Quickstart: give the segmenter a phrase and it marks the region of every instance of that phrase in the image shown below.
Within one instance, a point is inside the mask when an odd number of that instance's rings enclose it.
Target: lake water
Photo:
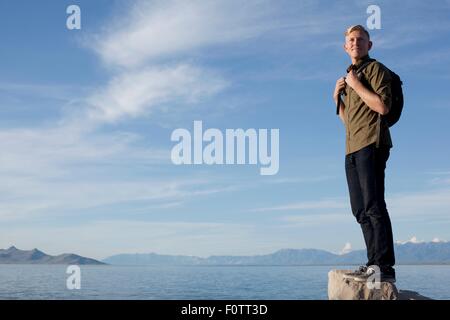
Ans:
[[[67,290],[66,280],[70,275],[66,273],[67,266],[59,265],[0,265],[0,299],[159,299],[190,299],[294,300],[327,299],[327,272],[335,266],[202,266],[188,267],[172,266],[168,267],[152,266],[81,266],[81,289]],[[436,299],[450,299],[450,266],[396,266],[397,276],[397,288],[416,291],[423,295]],[[339,269],[354,269],[355,267],[338,266]]]

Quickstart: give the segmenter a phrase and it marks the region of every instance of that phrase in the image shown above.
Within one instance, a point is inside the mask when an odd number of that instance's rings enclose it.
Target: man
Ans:
[[[392,228],[384,197],[384,173],[392,144],[388,126],[381,117],[389,112],[391,104],[391,74],[381,63],[370,59],[368,53],[372,46],[369,33],[362,25],[349,27],[345,33],[345,43],[344,48],[351,59],[352,64],[347,70],[347,76],[337,80],[333,96],[340,117],[346,127],[346,148],[345,167],[352,211],[357,221],[361,226],[367,250],[367,263],[354,272],[346,274],[345,278],[352,278],[357,281],[365,281],[378,270],[372,266],[378,266],[380,273],[381,281],[395,282],[395,271],[393,267],[395,263]]]

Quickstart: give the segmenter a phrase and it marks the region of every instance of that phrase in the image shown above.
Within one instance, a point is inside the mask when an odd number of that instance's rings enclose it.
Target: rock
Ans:
[[[417,292],[408,290],[399,290],[399,294],[398,299],[401,300],[434,300],[430,298],[422,295]]]
[[[344,273],[351,272],[354,270],[331,270],[328,274],[328,296],[329,300],[432,300],[429,298],[421,295],[416,292],[407,290],[398,290],[394,283],[386,282],[382,282],[374,288],[370,288],[368,284],[364,282],[357,282],[350,279],[344,279],[343,277]]]
[[[364,282],[358,282],[348,279],[343,278],[344,273],[351,272],[353,270],[331,270],[328,274],[328,294],[329,300],[398,300],[398,291],[395,285],[389,282],[381,282],[378,289],[376,288],[370,289],[368,285]]]

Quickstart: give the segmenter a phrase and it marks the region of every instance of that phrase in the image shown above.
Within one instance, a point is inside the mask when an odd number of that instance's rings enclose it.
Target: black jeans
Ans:
[[[368,260],[367,265],[378,265],[383,273],[393,271],[392,267],[395,263],[392,228],[384,197],[385,188],[384,185],[386,163],[389,157],[390,152],[389,148],[383,147],[376,148],[374,143],[356,152],[346,155],[345,163],[346,173],[352,211],[357,221],[361,226],[367,250],[367,254]]]

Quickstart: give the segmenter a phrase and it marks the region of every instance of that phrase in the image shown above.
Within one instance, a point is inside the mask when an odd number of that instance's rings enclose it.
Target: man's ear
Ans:
[[[368,45],[368,49],[369,51],[372,47],[372,43],[373,45],[372,41],[369,40]]]

